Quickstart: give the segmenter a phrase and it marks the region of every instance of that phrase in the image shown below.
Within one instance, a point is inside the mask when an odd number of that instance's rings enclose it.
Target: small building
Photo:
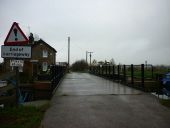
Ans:
[[[36,76],[38,74],[39,74],[43,73],[47,71],[49,66],[52,65],[54,65],[56,62],[56,53],[57,51],[52,47],[44,41],[41,39],[37,41],[35,41],[29,44],[30,46],[31,44],[32,50],[32,57],[33,58],[24,60],[24,65],[23,69],[20,69],[24,71],[22,72],[25,73],[31,77]],[[6,59],[5,57],[4,61],[5,67],[7,71],[13,70],[13,67],[10,67],[10,59]]]
[[[33,76],[38,74],[42,72],[46,72],[48,68],[50,65],[54,65],[56,62],[56,53],[57,51],[52,47],[44,41],[41,38],[39,41],[35,41],[33,45],[32,46],[32,57],[30,61],[31,65],[32,74]]]

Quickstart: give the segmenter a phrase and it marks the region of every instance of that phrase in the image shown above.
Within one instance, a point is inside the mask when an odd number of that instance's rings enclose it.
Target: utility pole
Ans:
[[[91,67],[91,59],[92,55],[91,54],[94,52],[87,52],[90,53],[90,65]]]
[[[87,61],[87,57],[88,51],[86,51],[86,63],[89,63]]]
[[[90,67],[91,65],[91,52],[90,54]]]
[[[69,71],[70,63],[70,37],[68,37],[68,69]]]

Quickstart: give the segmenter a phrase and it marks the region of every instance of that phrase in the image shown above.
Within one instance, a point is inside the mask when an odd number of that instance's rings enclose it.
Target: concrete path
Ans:
[[[170,109],[160,105],[157,98],[149,94],[144,93],[139,91],[117,83],[85,73],[71,73],[66,75],[58,90],[53,97],[51,101],[51,107],[47,111],[41,125],[42,128],[170,128]]]

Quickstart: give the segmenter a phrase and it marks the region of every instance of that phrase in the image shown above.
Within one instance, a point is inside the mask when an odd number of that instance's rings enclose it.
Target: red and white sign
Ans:
[[[19,26],[18,23],[14,22],[6,38],[4,42],[4,45],[24,45],[28,44],[29,40],[28,39],[23,32]]]

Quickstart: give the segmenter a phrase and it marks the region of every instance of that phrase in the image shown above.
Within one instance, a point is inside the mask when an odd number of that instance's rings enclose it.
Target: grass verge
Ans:
[[[170,108],[170,99],[166,100],[164,99],[160,99],[160,103],[165,106]]]
[[[26,106],[22,106],[14,107],[10,108],[0,109],[0,127],[3,128],[39,128],[41,121],[43,117],[44,113],[49,106],[50,105],[45,105],[40,107]]]

